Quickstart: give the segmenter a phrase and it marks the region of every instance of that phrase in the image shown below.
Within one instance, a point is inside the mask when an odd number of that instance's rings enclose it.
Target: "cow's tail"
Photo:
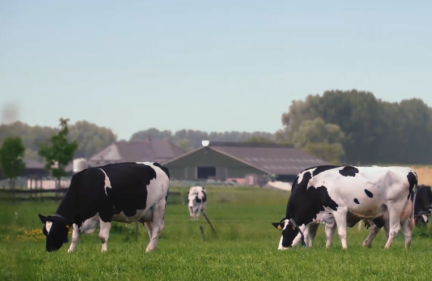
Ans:
[[[410,217],[410,226],[411,230],[414,228],[415,224],[415,207],[416,197],[418,189],[418,177],[416,173],[414,173],[415,177],[415,179],[413,183],[412,194],[408,197],[412,197],[412,209]]]

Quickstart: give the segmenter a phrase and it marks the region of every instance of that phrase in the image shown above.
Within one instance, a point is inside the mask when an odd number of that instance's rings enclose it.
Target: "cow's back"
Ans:
[[[346,204],[353,205],[360,205],[362,201],[378,204],[390,200],[400,197],[403,193],[406,199],[410,191],[410,187],[408,175],[413,171],[409,168],[403,167],[357,167],[348,166],[329,170],[321,173],[309,181],[308,187],[314,187],[316,188],[321,186],[325,187],[332,198],[338,198],[342,200],[350,199]]]
[[[137,210],[145,210],[161,199],[166,198],[169,186],[169,179],[167,173],[157,166],[125,162],[127,163],[109,164],[104,166],[89,168],[80,172],[73,176],[70,189],[78,203],[77,210],[81,219],[86,219],[96,214],[110,213],[114,208],[114,213],[118,214],[122,212],[127,216],[134,216]]]

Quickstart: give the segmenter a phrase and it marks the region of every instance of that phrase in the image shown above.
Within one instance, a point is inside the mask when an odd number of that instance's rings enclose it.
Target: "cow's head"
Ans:
[[[282,231],[281,241],[279,247],[279,249],[286,249],[292,247],[294,243],[295,238],[300,234],[301,236],[301,241],[303,246],[306,247],[303,234],[299,227],[294,221],[293,219],[289,219],[285,218],[280,221],[281,222],[271,224],[277,229]]]
[[[46,242],[46,250],[49,252],[58,250],[62,247],[64,243],[68,243],[68,237],[69,227],[67,221],[63,218],[59,216],[55,215],[46,217],[40,214],[39,213],[39,218],[44,225],[42,230],[47,239]]]

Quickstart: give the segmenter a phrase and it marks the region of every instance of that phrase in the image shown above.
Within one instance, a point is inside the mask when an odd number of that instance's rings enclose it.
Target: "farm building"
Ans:
[[[304,169],[312,166],[328,164],[329,163],[300,150],[298,150],[290,146],[270,144],[254,144],[219,142],[207,142],[203,141],[203,146],[164,162],[163,164],[170,169],[171,178],[177,180],[201,180],[212,179],[224,181],[229,180],[242,181],[248,175],[265,176],[263,177],[271,176],[274,180],[288,182],[292,181],[299,172]]]
[[[164,140],[158,139],[152,140],[149,138],[145,141],[124,141],[116,142],[112,144],[93,156],[88,161],[88,166],[100,166],[111,163],[130,162],[137,162],[154,161],[162,163],[179,156],[185,153],[182,149],[172,143],[168,140]]]

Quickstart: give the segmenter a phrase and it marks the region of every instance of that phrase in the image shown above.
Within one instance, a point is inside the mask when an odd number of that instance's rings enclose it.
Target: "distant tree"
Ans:
[[[75,153],[75,157],[80,157],[89,158],[95,154],[99,152],[116,141],[117,137],[111,129],[97,126],[96,124],[85,121],[77,121],[74,125],[70,126],[68,140],[75,140],[79,143],[79,147]]]
[[[110,128],[97,126],[96,124],[85,121],[78,121],[74,124],[69,126],[69,131],[68,140],[75,140],[79,143],[79,147],[76,152],[75,157],[80,157],[89,158],[114,142],[118,138]],[[31,159],[40,161],[44,161],[38,154],[40,144],[49,141],[51,136],[59,132],[58,128],[35,126],[30,126],[24,123],[18,121],[8,125],[0,125],[0,144],[6,137],[17,136],[21,136],[21,137],[26,148],[25,159]]]
[[[322,95],[309,95],[305,100],[293,101],[288,111],[282,115],[283,129],[277,132],[275,137],[277,141],[283,140],[292,141],[305,120],[311,121],[318,117],[328,124],[336,124],[345,135],[342,145],[345,154],[344,158],[346,163],[359,165],[364,164],[432,164],[432,150],[429,146],[432,142],[432,109],[420,99],[415,98],[398,102],[386,102],[376,98],[372,92],[353,90],[344,91],[338,90],[325,91]]]
[[[345,140],[345,136],[341,129],[336,124],[327,124],[320,118],[316,118],[313,120],[309,120],[303,121],[299,128],[293,135],[293,142],[296,148],[302,149],[311,154],[319,158],[338,165],[344,155],[344,150],[342,144]]]
[[[168,130],[162,131],[161,131],[156,128],[153,127],[148,129],[137,132],[132,135],[130,139],[132,141],[145,140],[149,137],[151,137],[151,139],[171,139],[172,135],[172,132]]]
[[[58,187],[60,184],[61,177],[64,177],[66,174],[65,168],[73,159],[75,152],[78,148],[78,143],[75,141],[69,142],[67,138],[69,131],[67,122],[70,120],[61,118],[60,121],[60,129],[58,133],[50,138],[50,144],[41,144],[40,146],[39,155],[44,158],[46,163],[45,168],[51,172],[52,176],[57,179]]]
[[[175,134],[168,130],[162,131],[155,128],[151,128],[133,134],[130,140],[146,140],[149,135],[153,139],[167,139],[177,144],[186,145],[185,141],[187,140],[191,149],[193,149],[201,146],[202,140],[218,141],[225,142],[242,142],[249,138],[254,137],[262,137],[273,140],[275,134],[267,132],[241,132],[237,131],[223,132],[208,132],[197,130],[184,129],[176,131]]]
[[[15,188],[15,182],[16,178],[20,175],[25,168],[25,164],[23,158],[25,152],[25,148],[22,141],[21,137],[10,137],[5,139],[0,150],[0,165],[4,176],[10,179],[10,188]]]
[[[243,141],[243,143],[247,143],[264,144],[273,144],[277,143],[273,140],[262,136],[253,136]]]
[[[177,140],[176,145],[179,147],[183,150],[186,151],[186,152],[191,150],[191,148],[189,140],[185,139],[182,140],[178,141]]]

